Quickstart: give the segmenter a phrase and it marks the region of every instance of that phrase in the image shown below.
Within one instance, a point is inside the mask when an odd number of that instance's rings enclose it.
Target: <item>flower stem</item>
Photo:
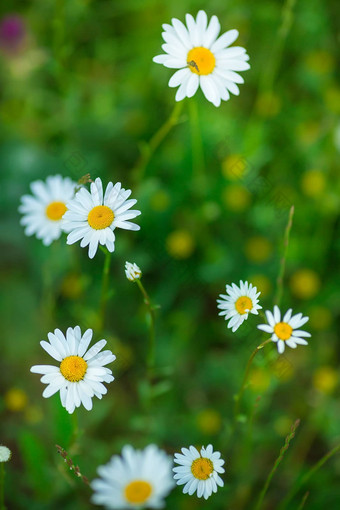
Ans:
[[[105,322],[105,316],[108,297],[108,287],[109,275],[111,259],[111,253],[107,249],[103,249],[105,256],[103,268],[102,279],[102,283],[100,303],[99,322],[99,329],[103,329]]]
[[[282,296],[283,290],[283,283],[286,264],[287,254],[288,254],[289,238],[293,220],[294,210],[294,204],[290,209],[288,218],[288,222],[285,230],[284,239],[284,247],[283,256],[281,259],[279,273],[277,279],[277,290],[275,300],[275,304],[279,307]]]
[[[64,65],[65,41],[65,0],[56,0],[55,5],[55,10],[53,18],[53,49],[54,55],[55,73],[55,77],[61,91],[65,86],[66,76],[65,78]]]
[[[192,159],[192,174],[196,181],[197,189],[205,189],[204,183],[205,179],[204,168],[204,154],[203,147],[202,138],[199,121],[197,102],[194,98],[191,98],[189,105],[190,124],[191,130]]]
[[[309,491],[307,491],[304,495],[302,500],[297,510],[302,510],[306,502],[309,495]]]
[[[240,402],[242,398],[245,388],[249,373],[253,360],[257,353],[258,352],[267,344],[272,341],[270,340],[272,339],[267,339],[267,340],[263,342],[259,345],[256,348],[252,353],[248,361],[242,383],[240,389],[238,393],[235,397],[234,414],[234,421],[236,421],[239,413],[240,406]]]
[[[136,282],[144,298],[144,302],[147,307],[150,320],[149,333],[149,340],[147,358],[147,368],[150,380],[151,378],[155,363],[155,307],[151,303],[149,296],[139,278]]]
[[[76,408],[72,414],[71,413],[72,430],[72,434],[69,447],[69,451],[73,454],[77,452],[78,448],[78,444],[77,443],[80,435],[80,431],[78,417],[77,409]]]
[[[292,425],[290,434],[286,437],[284,446],[281,449],[278,457],[275,462],[273,467],[268,476],[266,480],[254,510],[259,510],[262,506],[263,501],[269,487],[271,481],[279,465],[283,459],[287,450],[288,450],[291,441],[294,437],[297,429],[300,423],[299,419]]]
[[[286,508],[300,488],[302,486],[325,464],[331,457],[340,451],[340,443],[331,450],[326,454],[310,469],[290,491],[285,498],[280,506],[280,510],[284,510]],[[290,504],[289,507],[290,509]]]
[[[162,142],[174,126],[179,123],[179,119],[183,106],[183,101],[179,102],[176,102],[174,108],[171,113],[169,117],[165,122],[159,129],[152,137],[148,142],[144,143],[141,147],[141,153],[139,158],[132,172],[135,178],[141,181],[144,176],[147,166],[152,156],[158,147]]]
[[[297,0],[286,0],[285,4],[283,5],[282,12],[281,24],[277,33],[277,37],[273,46],[269,60],[269,64],[263,73],[261,77],[260,92],[270,92],[272,91],[275,80],[280,64],[286,40],[294,18],[294,8]]]
[[[5,471],[4,462],[0,462],[0,510],[6,510],[6,508],[4,500],[4,496],[5,480]]]

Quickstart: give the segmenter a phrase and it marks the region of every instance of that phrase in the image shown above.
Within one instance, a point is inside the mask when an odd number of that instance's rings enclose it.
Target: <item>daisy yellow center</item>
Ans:
[[[291,336],[293,329],[290,325],[284,322],[278,322],[274,327],[274,332],[280,340],[288,340]]]
[[[240,314],[244,314],[251,310],[253,305],[252,302],[252,300],[247,296],[242,296],[238,298],[235,303],[235,307],[238,313]]]
[[[67,209],[65,203],[64,203],[60,201],[54,201],[56,202],[52,202],[47,206],[45,211],[47,218],[53,221],[59,221],[65,213]]]
[[[200,480],[206,480],[209,478],[213,471],[213,464],[211,460],[207,458],[201,458],[201,457],[194,460],[191,466],[191,471],[194,477]]]
[[[152,492],[152,486],[148,482],[141,480],[136,480],[131,482],[126,486],[124,491],[126,500],[130,503],[135,504],[142,504],[146,502],[150,496]]]
[[[96,230],[100,230],[109,227],[112,223],[114,219],[114,213],[109,207],[104,205],[94,207],[89,213],[88,216],[88,222],[91,227]]]
[[[195,47],[188,52],[187,59],[187,63],[191,71],[196,74],[201,75],[207,75],[211,74],[215,67],[216,62],[215,57],[212,52],[208,49],[203,47]]]
[[[81,357],[75,355],[73,356],[69,356],[63,359],[60,365],[60,371],[64,378],[71,382],[77,382],[83,379],[85,375],[87,368],[87,362]]]

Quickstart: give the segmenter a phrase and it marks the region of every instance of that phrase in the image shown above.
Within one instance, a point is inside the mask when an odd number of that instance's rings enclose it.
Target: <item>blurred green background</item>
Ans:
[[[340,441],[339,364],[339,233],[340,178],[336,166],[340,145],[340,90],[336,80],[336,1],[312,0],[265,1],[155,1],[38,0],[25,2],[15,0],[0,5],[0,27],[7,15],[17,16],[22,30],[15,41],[1,36],[0,182],[1,304],[2,347],[0,377],[1,442],[13,450],[13,458],[6,466],[6,501],[9,509],[94,509],[89,500],[92,492],[69,472],[55,449],[56,444],[69,448],[73,422],[56,396],[42,399],[43,385],[29,371],[31,365],[51,362],[38,343],[57,327],[65,331],[68,326],[93,327],[95,339],[105,338],[118,359],[111,367],[116,378],[103,400],[94,400],[94,411],[79,410],[80,426],[84,430],[72,459],[91,480],[97,468],[128,443],[141,448],[153,441],[172,454],[183,446],[213,443],[226,460],[225,487],[206,502],[183,494],[178,486],[167,499],[167,509],[251,509],[295,419],[301,418],[301,425],[270,487],[263,508],[275,509],[302,475]],[[104,330],[97,330],[103,256],[100,251],[91,262],[79,244],[67,247],[64,237],[46,249],[38,239],[25,237],[17,210],[21,196],[29,191],[29,182],[59,173],[77,180],[87,172],[106,181],[121,182],[138,200],[140,233],[118,231],[110,278],[111,296]],[[223,32],[235,27],[241,33],[236,43],[248,49],[251,67],[239,94],[215,109],[199,91],[192,100],[185,100],[180,120],[157,150],[142,174],[136,167],[141,148],[168,118],[174,106],[175,91],[166,85],[173,71],[152,63],[152,57],[161,53],[161,25],[174,17],[184,20],[185,12],[195,14],[201,8],[219,17]],[[278,272],[283,250],[283,236],[290,206],[295,206],[281,309],[291,308],[311,317],[305,328],[313,334],[308,346],[286,351],[280,358],[273,343],[256,357],[242,404],[240,422],[232,435],[233,396],[238,391],[250,353],[264,338],[255,326],[263,320],[252,317],[233,335],[217,314],[216,299],[228,283],[248,279],[262,292],[260,304],[266,309],[273,306]],[[157,315],[157,371],[151,402],[145,402],[145,358],[148,331],[145,306],[136,285],[125,279],[124,261],[136,262],[142,269],[144,285],[159,308]],[[288,508],[297,508],[307,490],[306,509],[338,508],[340,501],[340,456],[335,456],[299,491]]]

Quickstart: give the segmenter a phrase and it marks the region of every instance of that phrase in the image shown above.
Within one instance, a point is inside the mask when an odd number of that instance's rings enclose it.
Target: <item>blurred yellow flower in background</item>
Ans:
[[[246,256],[249,260],[253,262],[260,263],[267,261],[270,257],[272,253],[273,249],[272,244],[266,238],[259,236],[251,237],[247,240],[245,246],[245,252]]]
[[[255,392],[261,392],[267,390],[270,385],[271,379],[271,378],[270,374],[266,368],[262,367],[257,367],[252,370],[252,371],[250,375],[251,389]]]
[[[249,279],[249,280],[253,285],[257,287],[258,291],[262,292],[261,293],[261,297],[263,298],[269,296],[272,291],[273,286],[271,281],[266,275],[262,274],[255,274],[257,275],[252,275]]]
[[[293,294],[297,297],[301,299],[310,299],[316,296],[321,286],[321,281],[319,275],[315,271],[305,268],[307,269],[301,269],[297,271],[291,276],[290,283],[290,287]]]
[[[168,252],[173,258],[178,259],[184,259],[188,258],[193,254],[195,247],[195,242],[192,236],[189,231],[182,229],[180,230],[176,230],[169,234],[166,240],[166,248]]]
[[[231,184],[233,185],[228,186],[224,189],[222,197],[225,204],[229,210],[236,212],[240,212],[248,208],[250,204],[251,200],[251,194],[244,186],[236,184]]]
[[[321,129],[320,122],[312,120],[300,123],[297,125],[296,132],[298,138],[302,145],[308,146],[314,144],[320,136]]]
[[[325,102],[328,109],[332,112],[338,114],[340,114],[340,88],[335,86],[331,86],[325,90]]]
[[[324,330],[328,329],[331,324],[332,324],[333,318],[331,311],[327,308],[323,306],[313,306],[309,311],[310,322],[310,326],[314,329],[319,330]]]
[[[287,436],[291,429],[292,424],[294,421],[293,419],[287,416],[281,416],[275,420],[274,425],[274,429],[277,434],[283,437]]]
[[[4,399],[6,407],[11,411],[16,412],[24,410],[28,402],[28,398],[26,393],[22,389],[18,388],[10,388],[5,394]]]
[[[319,368],[314,372],[313,379],[313,384],[316,389],[321,392],[327,394],[331,394],[337,386],[339,378],[338,372],[330,366],[324,366]]]
[[[282,356],[280,356],[271,366],[272,371],[275,376],[281,381],[279,382],[286,382],[290,380],[293,376],[294,372],[294,368],[292,364],[286,357]]]
[[[222,424],[222,418],[219,412],[215,410],[210,408],[206,408],[198,413],[196,420],[197,426],[199,430],[203,433],[208,435],[212,435],[216,434],[221,430]]]
[[[153,210],[159,212],[165,211],[169,206],[170,204],[170,199],[169,195],[166,191],[162,190],[157,190],[152,196],[150,200],[150,205]]]
[[[62,282],[61,287],[61,292],[64,297],[75,300],[79,298],[82,295],[84,286],[83,277],[74,273],[66,275]]]
[[[233,154],[226,157],[222,162],[222,173],[225,178],[232,180],[237,180],[242,179],[246,172],[247,164],[245,158],[241,155],[237,154]]]
[[[335,61],[333,55],[327,51],[323,50],[317,50],[310,52],[307,56],[305,60],[305,64],[308,70],[316,74],[326,74],[334,70],[335,65]]]
[[[265,92],[260,94],[257,100],[256,105],[256,110],[259,115],[263,117],[274,117],[280,112],[282,104],[281,98],[276,94],[272,92]]]
[[[305,172],[302,176],[301,183],[301,187],[305,195],[312,197],[316,197],[320,195],[324,192],[326,185],[326,179],[324,173],[321,171],[316,169],[312,169]]]
[[[28,423],[33,425],[41,422],[44,418],[44,414],[41,408],[37,406],[28,406],[26,410],[25,411],[25,421]]]
[[[205,219],[209,222],[214,221],[221,215],[221,209],[220,204],[214,201],[208,201],[203,204],[202,209],[202,214],[204,218]]]

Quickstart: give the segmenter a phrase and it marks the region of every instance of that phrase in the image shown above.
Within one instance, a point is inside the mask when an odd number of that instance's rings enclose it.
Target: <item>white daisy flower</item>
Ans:
[[[2,445],[0,445],[0,462],[6,462],[10,460],[12,454],[11,450],[7,447]]]
[[[134,263],[125,262],[125,272],[127,279],[133,282],[141,278],[142,274],[141,269]]]
[[[30,368],[32,373],[44,374],[40,381],[47,385],[43,393],[43,397],[47,398],[59,391],[62,404],[70,414],[82,404],[88,410],[92,410],[92,398],[95,396],[101,399],[103,395],[107,393],[107,389],[102,383],[111,383],[114,379],[111,370],[104,366],[114,361],[117,357],[109,350],[100,352],[107,342],[103,339],[96,343],[87,351],[92,338],[93,331],[89,328],[82,336],[80,326],[73,328],[68,328],[65,336],[59,329],[55,329],[54,333],[48,333],[49,342],[41,341],[40,343],[44,350],[60,363],[60,366],[42,365],[36,365]]]
[[[307,337],[311,337],[311,334],[305,331],[297,329],[306,323],[309,319],[309,317],[303,317],[302,313],[292,316],[292,309],[289,309],[285,314],[281,321],[281,312],[278,306],[275,304],[273,313],[269,311],[265,312],[267,318],[268,324],[263,324],[256,326],[261,330],[272,335],[271,337],[272,341],[277,342],[277,347],[280,354],[284,352],[286,345],[292,348],[296,348],[298,344],[303,345],[308,345],[308,342],[304,339]]]
[[[236,84],[244,82],[243,78],[235,71],[243,71],[251,68],[248,63],[249,57],[244,48],[239,46],[228,48],[238,37],[238,30],[230,30],[219,37],[220,25],[217,17],[213,15],[208,25],[208,20],[206,12],[200,9],[195,20],[192,15],[186,14],[186,26],[176,18],[172,18],[172,25],[164,24],[162,36],[165,42],[162,47],[165,53],[154,57],[153,61],[169,68],[180,69],[174,73],[169,82],[170,87],[179,87],[176,94],[176,101],[182,100],[186,97],[192,97],[200,86],[207,100],[211,102],[218,108],[222,100],[228,100],[231,93],[238,95],[240,90]]]
[[[226,472],[223,467],[224,460],[220,459],[221,455],[220,452],[213,452],[213,448],[210,443],[206,448],[202,447],[199,453],[195,447],[191,446],[188,448],[181,448],[182,454],[176,453],[174,461],[180,465],[172,469],[175,473],[174,477],[178,485],[185,485],[182,493],[192,495],[196,491],[199,498],[203,496],[206,499],[211,496],[212,492],[217,492],[217,486],[223,487],[224,483],[218,474]]]
[[[106,188],[105,194],[103,194],[103,188],[101,178],[97,178],[91,184],[91,190],[90,192],[84,188],[78,191],[74,199],[67,203],[67,211],[63,219],[63,227],[69,234],[67,238],[67,244],[72,244],[81,240],[80,246],[83,247],[89,246],[89,257],[92,259],[96,253],[99,244],[105,245],[109,252],[113,252],[115,248],[115,238],[114,229],[119,228],[130,230],[140,230],[139,226],[129,221],[142,213],[137,210],[128,210],[138,202],[134,199],[127,200],[131,194],[131,190],[126,190],[121,187],[121,183],[115,183],[109,182]]]
[[[37,238],[42,240],[43,244],[47,246],[60,237],[62,230],[62,218],[67,209],[66,202],[73,197],[77,184],[67,177],[65,178],[59,175],[47,177],[46,182],[40,180],[32,182],[30,186],[33,195],[25,195],[21,197],[21,204],[18,211],[23,214],[20,223],[25,226],[25,234],[28,236],[35,234]]]
[[[92,498],[93,503],[104,506],[109,509],[121,509],[160,508],[164,507],[164,499],[174,486],[171,470],[172,460],[167,454],[152,443],[143,450],[135,450],[130,444],[123,447],[121,457],[117,455],[113,456],[108,464],[99,467],[97,471],[101,477],[92,481],[91,486],[94,491]]]
[[[220,294],[221,299],[217,300],[218,304],[218,308],[222,310],[219,315],[223,316],[224,314],[226,320],[230,319],[228,323],[228,328],[232,328],[232,332],[235,332],[244,321],[248,319],[249,312],[258,316],[258,310],[262,308],[258,303],[259,302],[258,298],[261,292],[257,292],[257,288],[250,283],[241,281],[239,287],[233,282],[231,286],[226,284],[227,295]]]

